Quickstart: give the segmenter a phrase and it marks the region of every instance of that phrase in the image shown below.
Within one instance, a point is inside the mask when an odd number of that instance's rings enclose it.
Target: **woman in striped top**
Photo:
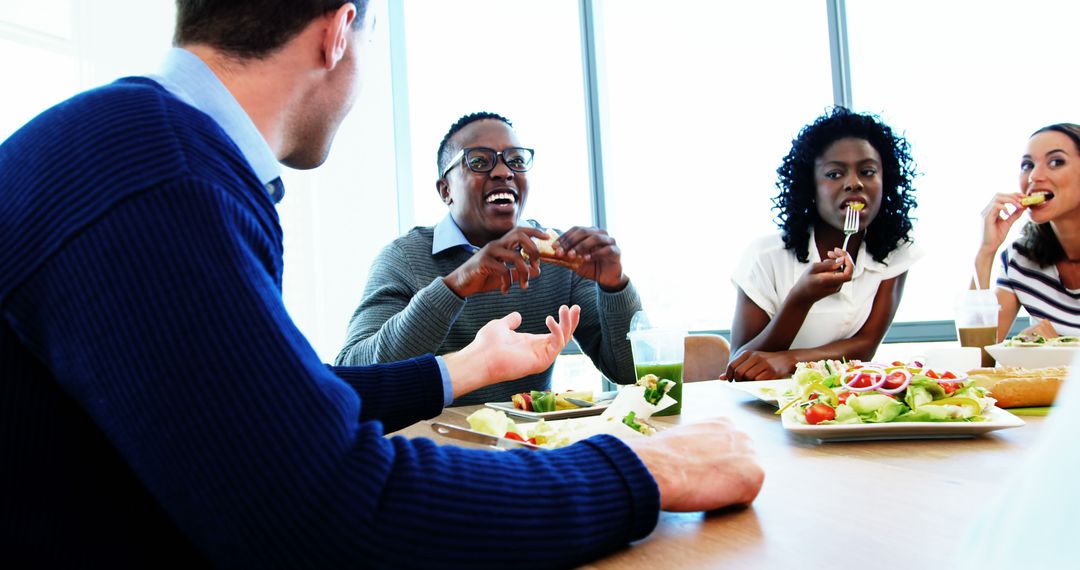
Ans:
[[[988,287],[994,257],[1012,226],[1026,210],[1030,213],[1030,221],[1025,225],[1021,236],[1002,252],[997,284],[997,296],[1000,306],[998,329],[998,340],[1005,338],[1021,306],[1031,315],[1034,331],[1049,337],[1061,335],[1080,336],[1080,124],[1062,123],[1040,128],[1029,139],[1027,151],[1020,163],[1020,192],[997,194],[983,213],[984,219],[983,241],[976,258],[976,270],[980,287]]]

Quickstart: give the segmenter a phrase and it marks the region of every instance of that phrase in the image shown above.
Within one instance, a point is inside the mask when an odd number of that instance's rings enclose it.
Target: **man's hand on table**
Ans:
[[[662,510],[684,512],[703,511],[752,502],[760,491],[764,478],[764,471],[757,462],[748,435],[736,430],[730,419],[720,418],[675,427],[662,431],[651,437],[634,439],[626,442],[644,463],[658,484]]]
[[[514,312],[502,318],[490,322],[480,329],[472,342],[458,352],[447,354],[443,358],[449,372],[455,398],[490,384],[519,378],[546,370],[570,340],[580,318],[580,307],[576,305],[569,307],[562,305],[559,311],[559,320],[548,315],[546,323],[550,332],[546,334],[515,333],[522,320],[520,313]]]

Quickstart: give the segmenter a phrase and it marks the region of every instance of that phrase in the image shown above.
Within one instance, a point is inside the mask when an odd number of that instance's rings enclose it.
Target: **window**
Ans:
[[[981,234],[980,212],[996,192],[1018,191],[1019,161],[1031,132],[1050,123],[1077,121],[1076,93],[1080,91],[1080,82],[1070,62],[1075,49],[1075,23],[1080,16],[1080,3],[1038,0],[1020,3],[967,3],[914,0],[901,4],[847,0],[853,103],[858,110],[879,113],[887,123],[905,132],[922,175],[917,181],[916,239],[927,254],[911,271],[896,321],[952,318],[954,293],[967,288]]]
[[[775,3],[709,3],[680,0],[662,4],[637,0],[602,4],[599,56],[606,82],[605,184],[609,231],[621,245],[626,272],[636,284],[652,319],[683,324],[692,330],[728,329],[733,319],[735,290],[729,279],[749,240],[776,231],[771,199],[776,195],[775,172],[798,130],[828,108],[833,100],[826,10],[823,2],[787,2],[779,19]]]
[[[412,152],[415,225],[434,225],[448,213],[439,199],[434,185],[437,178],[436,155],[439,144],[449,127],[461,116],[478,111],[496,112],[511,120],[524,146],[536,149],[535,163],[529,174],[530,194],[522,217],[536,219],[544,225],[565,230],[574,225],[591,225],[591,215],[578,0],[549,0],[541,3],[524,0],[411,0],[405,4],[406,51],[409,89],[408,100]]]

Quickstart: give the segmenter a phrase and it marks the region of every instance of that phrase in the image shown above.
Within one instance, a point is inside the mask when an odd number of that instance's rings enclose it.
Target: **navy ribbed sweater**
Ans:
[[[658,518],[658,495],[654,481],[631,451],[612,437],[597,438],[556,452],[489,452],[437,446],[425,439],[384,438],[383,433],[440,412],[442,389],[436,363],[430,355],[400,363],[359,368],[326,368],[289,318],[281,299],[282,233],[272,203],[239,151],[212,120],[147,79],[127,79],[73,98],[44,113],[0,145],[0,518],[0,551],[5,560],[64,567],[314,567],[568,566],[585,562],[649,533]]]

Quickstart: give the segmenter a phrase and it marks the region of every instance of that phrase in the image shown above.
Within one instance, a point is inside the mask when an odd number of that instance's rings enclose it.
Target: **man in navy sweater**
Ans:
[[[322,364],[288,316],[281,299],[282,240],[273,200],[282,193],[276,162],[311,169],[325,160],[334,132],[352,104],[371,20],[363,0],[178,0],[177,47],[160,77],[124,79],[73,98],[45,112],[0,146],[0,385],[0,553],[26,567],[347,567],[570,566],[594,559],[652,531],[660,509],[700,510],[753,501],[763,477],[744,436],[720,420],[676,428],[631,446],[604,435],[558,451],[497,453],[435,445],[430,439],[383,438],[383,433],[435,415],[458,393],[545,369],[576,326],[578,310],[563,308],[542,336],[514,333],[520,317],[512,314],[481,329],[475,342],[456,353],[364,368],[330,368]]]

